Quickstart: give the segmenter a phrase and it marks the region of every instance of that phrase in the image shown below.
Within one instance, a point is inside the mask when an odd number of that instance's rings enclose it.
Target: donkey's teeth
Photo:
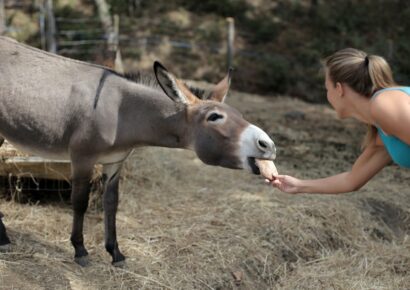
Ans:
[[[273,175],[278,175],[278,172],[276,167],[273,161],[270,160],[256,159],[255,158],[255,162],[258,167],[260,171],[261,175],[267,179],[271,180],[273,179]]]

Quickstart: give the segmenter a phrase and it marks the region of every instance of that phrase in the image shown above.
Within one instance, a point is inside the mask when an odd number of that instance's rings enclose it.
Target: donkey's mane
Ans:
[[[205,90],[201,88],[196,87],[186,84],[185,84],[192,93],[196,96],[201,99],[206,99],[209,95],[209,93]]]
[[[114,73],[130,81],[158,90],[162,91],[162,89],[159,84],[154,74],[151,73],[138,71],[130,73],[120,74],[114,71],[111,71]],[[208,93],[206,90],[184,83],[193,94],[200,99],[206,99],[208,95]]]
[[[127,73],[120,75],[124,78],[135,83],[137,83],[155,89],[159,90],[163,91],[162,90],[157,80],[154,75],[154,74],[147,72],[136,71],[136,72]]]

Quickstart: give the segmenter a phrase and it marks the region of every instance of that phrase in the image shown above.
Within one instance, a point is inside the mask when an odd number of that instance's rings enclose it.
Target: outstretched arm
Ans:
[[[364,185],[385,166],[392,160],[383,145],[369,145],[362,153],[355,162],[351,170],[351,171],[324,178],[311,180],[302,180],[286,175],[282,175],[274,176],[274,180],[269,182],[283,192],[292,193],[315,193],[334,194],[354,191],[359,189]]]

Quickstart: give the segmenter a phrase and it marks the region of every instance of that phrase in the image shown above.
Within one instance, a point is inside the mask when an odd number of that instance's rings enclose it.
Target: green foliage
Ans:
[[[369,53],[384,56],[391,64],[396,80],[403,85],[410,84],[410,38],[407,33],[410,29],[410,6],[406,0],[335,0],[331,1],[317,0],[206,0],[199,1],[183,0],[152,1],[147,0],[107,0],[110,5],[112,13],[119,14],[121,18],[120,32],[135,40],[144,35],[165,36],[172,40],[187,42],[195,45],[190,49],[171,48],[171,53],[157,57],[168,57],[167,62],[172,63],[177,70],[184,71],[183,67],[189,63],[192,74],[197,78],[212,81],[224,74],[226,66],[224,54],[216,54],[216,50],[223,53],[226,36],[226,16],[235,18],[236,44],[234,61],[236,70],[233,86],[238,89],[265,94],[289,94],[314,102],[324,102],[323,77],[321,70],[321,60],[326,56],[344,47],[353,47],[361,49]],[[87,17],[81,5],[61,6],[56,5],[56,15],[65,18]],[[73,23],[68,27],[59,26],[60,30],[80,30],[85,31],[94,25],[90,23]],[[128,55],[137,55],[140,60],[144,59],[144,50],[136,47],[134,52],[123,44],[122,48],[128,51]],[[92,14],[93,1],[81,1]],[[76,35],[71,39],[82,38],[96,38],[92,35]]]
[[[214,14],[221,16],[231,16],[235,18],[237,34],[248,50],[247,45],[254,52],[251,58],[237,53],[235,60],[238,69],[236,86],[240,89],[272,94],[291,94],[313,102],[324,102],[323,76],[321,72],[321,59],[337,50],[347,47],[359,48],[369,53],[382,55],[391,63],[397,82],[410,84],[410,39],[405,32],[410,30],[410,7],[405,0],[381,0],[377,1],[369,0],[301,1],[284,0],[274,1],[259,1],[260,5],[249,5],[250,1],[220,0],[190,1],[183,0],[170,0],[167,5],[177,5],[199,15]]]
[[[347,47],[354,47],[365,51],[371,54],[377,54],[383,56],[390,62],[396,78],[399,83],[410,84],[410,39],[405,31],[410,31],[410,7],[406,1],[370,0],[351,0],[317,1],[316,5],[302,1],[277,1],[276,7],[272,10],[259,11],[259,17],[247,18],[244,25],[238,24],[240,31],[248,30],[255,37],[247,41],[253,43],[261,53],[278,56],[258,61],[260,66],[270,65],[272,72],[268,68],[256,71],[257,78],[262,78],[271,84],[259,86],[262,90],[271,93],[289,93],[313,102],[323,102],[323,78],[320,73],[320,60],[326,56],[340,49]],[[282,66],[281,58],[286,59],[287,66]],[[272,21],[275,17],[280,20]],[[258,73],[264,71],[262,75]]]

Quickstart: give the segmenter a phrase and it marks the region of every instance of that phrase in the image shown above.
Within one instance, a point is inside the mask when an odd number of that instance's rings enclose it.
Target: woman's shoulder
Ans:
[[[379,97],[381,96],[406,96],[404,95],[410,96],[410,87],[406,86],[396,86],[394,87],[390,87],[381,89],[375,92],[371,97],[372,101],[374,101],[381,98]]]
[[[371,97],[371,109],[383,109],[384,106],[388,106],[389,105],[393,106],[395,105],[400,106],[400,104],[404,101],[408,101],[410,97],[410,87],[392,87],[390,88],[385,88],[378,91]]]
[[[391,127],[398,118],[403,115],[407,115],[410,107],[403,105],[407,104],[410,99],[410,88],[408,87],[394,87],[396,88],[383,89],[376,95],[371,99],[370,106],[370,112],[372,117],[376,124],[383,127],[384,131],[391,133],[392,129]],[[407,88],[409,91],[408,93],[402,89]],[[405,110],[406,112],[402,111]]]

